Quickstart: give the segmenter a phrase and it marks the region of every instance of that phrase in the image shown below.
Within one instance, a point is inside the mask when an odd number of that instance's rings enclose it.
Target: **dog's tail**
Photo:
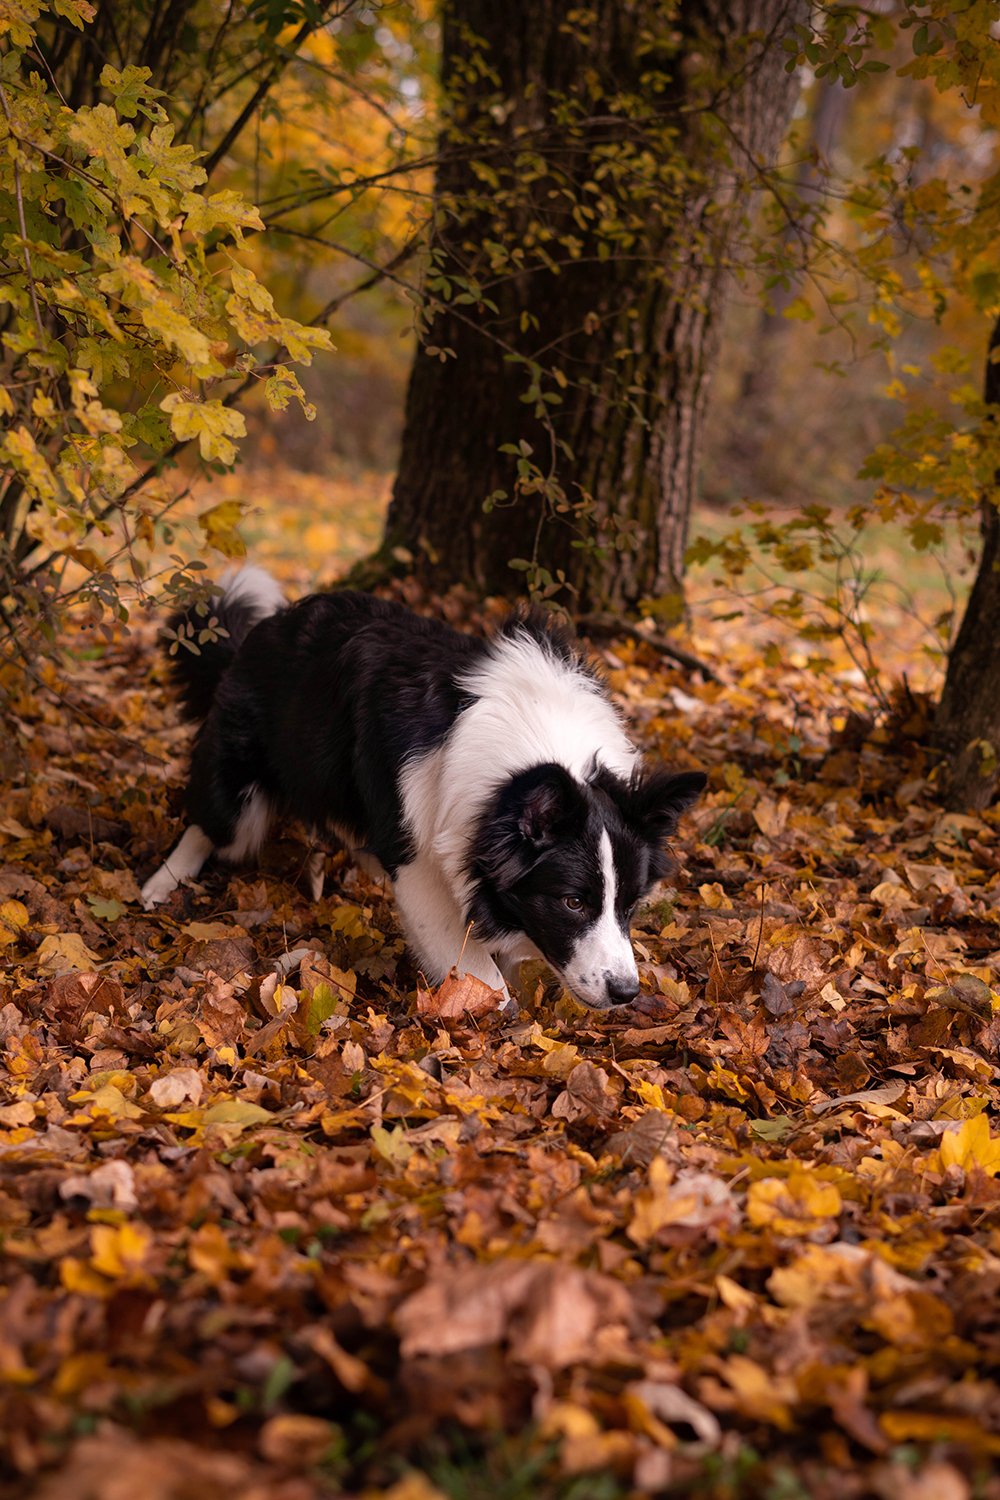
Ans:
[[[221,580],[222,593],[170,617],[165,638],[174,678],[179,688],[185,712],[192,720],[201,721],[208,715],[219,681],[252,628],[262,620],[285,607],[286,601],[277,582],[262,568],[250,566],[228,571]]]

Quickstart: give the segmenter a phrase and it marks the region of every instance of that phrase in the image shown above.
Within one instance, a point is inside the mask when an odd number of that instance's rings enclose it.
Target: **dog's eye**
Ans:
[[[563,898],[565,906],[570,910],[577,913],[583,909],[583,903],[581,899],[573,896],[567,896]]]

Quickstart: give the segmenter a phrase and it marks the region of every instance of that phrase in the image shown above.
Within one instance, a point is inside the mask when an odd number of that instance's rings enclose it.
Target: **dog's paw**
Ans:
[[[178,882],[165,863],[155,873],[143,886],[140,893],[141,904],[147,910],[151,910],[166,901],[177,887]]]

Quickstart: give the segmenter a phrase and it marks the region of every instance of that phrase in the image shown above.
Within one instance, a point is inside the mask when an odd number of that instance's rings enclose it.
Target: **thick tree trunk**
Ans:
[[[438,586],[460,580],[507,594],[520,585],[512,558],[566,575],[584,608],[633,605],[643,596],[679,595],[702,420],[729,276],[728,252],[756,166],[771,160],[786,126],[796,87],[777,39],[808,12],[805,0],[596,0],[590,35],[581,36],[575,0],[499,6],[492,0],[445,0],[444,82],[451,122],[442,139],[436,269],[484,292],[438,309],[411,372],[401,459],[387,526],[387,547],[406,546],[423,575]],[[491,74],[468,67],[470,30],[483,40]],[[523,442],[531,448],[526,456],[501,450]],[[483,162],[494,191],[483,191]],[[566,123],[582,97],[587,108]],[[486,498],[504,496],[484,512]]]
[[[981,506],[982,551],[977,574],[949,660],[945,684],[936,717],[936,737],[947,758],[945,797],[950,809],[980,811],[990,805],[1000,789],[1000,515],[995,497],[985,497]],[[991,333],[985,376],[985,400],[996,409],[993,421],[1000,419],[1000,318]]]

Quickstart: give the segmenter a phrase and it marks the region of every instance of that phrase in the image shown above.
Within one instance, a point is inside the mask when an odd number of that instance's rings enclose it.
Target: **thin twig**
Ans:
[[[579,631],[593,637],[608,639],[620,637],[652,647],[655,651],[689,671],[701,674],[704,680],[718,683],[722,680],[712,667],[691,653],[684,650],[660,635],[648,633],[612,615],[590,614],[577,617],[575,623]]]
[[[47,338],[38,300],[29,246],[17,147],[20,143],[20,139],[15,130],[5,91],[0,84],[0,101],[15,148],[12,155],[15,194],[24,261],[28,280],[28,288],[40,337],[44,345]]]

